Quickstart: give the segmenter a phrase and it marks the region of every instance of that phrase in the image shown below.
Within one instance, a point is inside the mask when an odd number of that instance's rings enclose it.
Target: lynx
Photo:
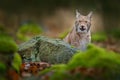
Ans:
[[[73,27],[71,31],[72,32],[67,33],[69,34],[64,38],[64,41],[77,48],[83,51],[86,50],[87,46],[91,41],[91,34],[90,30],[91,26],[91,22],[92,12],[91,12],[86,16],[80,14],[80,11],[79,13],[77,9],[76,12],[76,19]]]

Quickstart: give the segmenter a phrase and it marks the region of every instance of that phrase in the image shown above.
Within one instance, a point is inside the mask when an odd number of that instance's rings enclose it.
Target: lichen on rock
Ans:
[[[37,36],[28,41],[24,43],[19,46],[19,52],[23,59],[23,62],[31,62],[38,61],[42,61],[54,64],[57,63],[67,63],[71,57],[72,57],[75,52],[76,54],[77,49],[76,48],[72,48],[70,45],[59,39],[53,39],[42,36]]]

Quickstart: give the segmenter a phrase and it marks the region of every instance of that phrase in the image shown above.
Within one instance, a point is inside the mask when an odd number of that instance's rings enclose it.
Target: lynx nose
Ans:
[[[84,26],[80,26],[83,28],[84,28]]]
[[[82,25],[80,28],[80,30],[84,31],[85,30],[85,26]]]

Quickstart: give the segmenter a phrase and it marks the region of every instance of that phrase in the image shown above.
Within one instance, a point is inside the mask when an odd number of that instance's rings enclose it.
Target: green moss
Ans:
[[[13,53],[17,51],[17,46],[15,42],[11,36],[9,35],[8,34],[5,30],[5,28],[4,27],[0,25],[0,52],[3,53]]]
[[[64,39],[66,37],[70,30],[66,31],[62,33],[58,36],[60,39]]]
[[[70,77],[68,73],[67,75],[66,69],[67,65],[63,64],[59,64],[57,65],[53,65],[51,69],[50,67],[51,72],[52,70],[54,74],[50,77],[50,80],[61,80],[68,79]],[[62,77],[61,78],[61,76],[62,76]]]
[[[12,53],[16,52],[18,48],[16,44],[12,38],[3,34],[0,34],[0,52],[5,53]]]
[[[92,38],[91,36],[92,41],[105,41],[107,39],[107,35],[105,33],[101,32],[102,33],[96,33],[92,34]]]
[[[38,25],[34,23],[27,23],[29,24],[24,24],[24,25],[20,27],[17,33],[17,35],[18,39],[24,41],[29,40],[31,36],[41,34],[43,32],[42,28]]]
[[[40,75],[45,75],[50,72],[51,74],[55,74],[50,77],[50,80],[56,80],[57,79],[62,80],[65,72],[66,66],[65,64],[57,64],[59,65],[54,65],[50,68],[46,69],[41,72],[40,71]],[[61,76],[62,76],[62,77],[61,78]]]
[[[101,32],[93,33],[92,36],[92,41],[105,41],[108,37],[108,36],[112,37],[116,39],[120,39],[120,28],[115,28],[117,29],[110,29],[105,31],[107,32]]]
[[[60,70],[61,71],[65,71],[67,66],[66,64],[55,64],[57,65],[52,65],[52,67],[45,70],[39,73],[42,74],[46,74],[48,72],[53,70],[56,71]]]
[[[59,70],[57,69],[61,70],[65,70],[67,66],[64,64],[56,64],[58,65],[54,65],[51,67],[55,70]]]
[[[5,64],[1,62],[0,63],[0,74],[4,74],[5,73],[7,69]]]
[[[69,63],[70,67],[72,68],[73,66],[73,68],[77,66],[90,67],[101,67],[99,68],[103,67],[106,67],[110,69],[117,68],[118,68],[119,65],[120,67],[120,59],[119,61],[120,55],[119,54],[115,54],[114,52],[107,51],[102,48],[96,46],[91,44],[90,46],[89,44],[88,50],[85,52],[81,52],[77,53]]]
[[[51,80],[57,80],[55,79],[59,80],[57,79],[62,80],[77,80],[81,79],[86,80],[95,80],[96,75],[95,77],[86,76],[80,73],[76,74],[70,75],[68,72],[78,67],[91,68],[100,69],[104,69],[104,72],[99,75],[97,75],[98,80],[100,77],[100,79],[103,78],[109,80],[113,80],[113,79],[115,80],[120,79],[119,74],[120,76],[120,54],[115,53],[110,51],[108,51],[102,48],[98,47],[93,44],[91,44],[88,46],[88,50],[84,52],[80,52],[80,51],[76,53],[73,57],[69,62],[68,64],[56,65],[52,66],[48,71],[47,69],[45,73],[52,71],[54,71],[53,75],[51,76],[50,77]]]
[[[51,74],[50,79],[51,80],[78,80],[83,79],[81,76],[83,76],[79,73],[80,74],[73,74],[69,73],[68,68],[67,70],[68,65],[64,64],[56,64],[58,65],[54,65],[50,68],[43,71],[41,72],[43,73],[39,72],[43,75]],[[85,80],[95,80],[93,78],[89,77],[84,77],[84,79]]]
[[[14,56],[14,58],[12,62],[12,66],[18,73],[20,68],[20,67],[22,63],[22,61],[20,55],[17,53],[15,53]]]
[[[105,50],[102,48],[98,47],[94,45],[89,45],[88,49],[89,48],[86,52],[80,52],[78,53],[74,56],[73,57],[71,61],[70,61],[68,65],[68,69],[73,69],[77,67],[93,68],[100,69],[105,69],[105,72],[99,76],[103,76],[107,79],[110,78],[108,79],[113,78],[117,78],[118,76],[119,74],[120,76],[120,66],[119,68],[120,64],[120,54],[116,54],[116,53]]]

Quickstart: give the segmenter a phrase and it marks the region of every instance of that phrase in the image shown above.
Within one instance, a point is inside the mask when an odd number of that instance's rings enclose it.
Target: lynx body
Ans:
[[[75,23],[71,31],[72,32],[67,33],[69,34],[64,38],[64,41],[77,48],[83,51],[86,50],[87,45],[91,42],[91,34],[90,30],[91,24],[91,20],[92,12],[90,12],[87,16],[81,15],[77,10],[76,13],[76,18]]]

